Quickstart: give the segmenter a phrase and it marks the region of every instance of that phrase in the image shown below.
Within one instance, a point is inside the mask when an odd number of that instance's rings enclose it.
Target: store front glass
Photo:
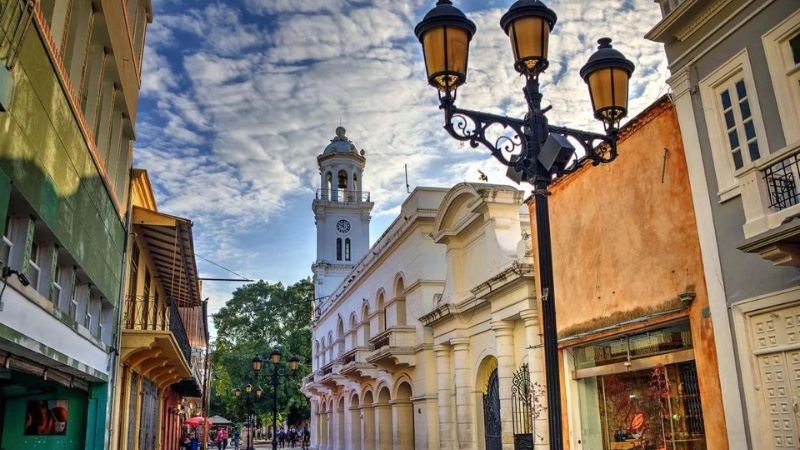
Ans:
[[[578,387],[583,448],[611,450],[706,450],[701,401],[688,322],[676,325],[626,336],[573,349]]]

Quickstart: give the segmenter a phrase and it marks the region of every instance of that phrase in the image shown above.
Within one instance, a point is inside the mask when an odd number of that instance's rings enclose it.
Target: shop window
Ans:
[[[688,323],[628,336],[574,349],[580,409],[581,437],[585,448],[609,450],[636,449],[660,449],[687,450],[706,449],[702,407],[696,366],[694,362]]]

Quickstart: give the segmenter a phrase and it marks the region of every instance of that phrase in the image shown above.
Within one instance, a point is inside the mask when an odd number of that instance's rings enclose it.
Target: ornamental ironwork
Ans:
[[[502,450],[502,431],[500,410],[499,383],[497,369],[494,369],[490,375],[487,387],[486,392],[483,396],[484,418],[484,423],[486,450]]]
[[[513,374],[512,383],[512,418],[515,450],[526,450],[533,449],[533,413],[532,408],[533,392],[530,380],[530,375],[528,363],[523,363],[521,367]]]

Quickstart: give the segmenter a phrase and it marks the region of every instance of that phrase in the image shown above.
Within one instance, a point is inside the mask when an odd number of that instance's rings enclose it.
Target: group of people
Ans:
[[[278,443],[279,448],[286,448],[287,443],[290,449],[296,447],[299,443],[302,449],[306,450],[310,448],[310,432],[304,425],[298,429],[292,426],[287,430],[279,429],[275,437]],[[227,450],[229,445],[231,445],[231,450],[240,450],[240,444],[241,436],[239,430],[235,429],[230,433],[227,428],[219,428],[213,438],[213,442],[216,446],[217,450]],[[197,441],[190,433],[184,432],[181,438],[180,445],[180,450],[193,450],[193,441]]]
[[[306,427],[301,427],[299,430],[294,427],[290,427],[287,431],[283,429],[279,429],[276,435],[279,448],[284,448],[288,442],[290,448],[297,447],[298,440],[304,450],[309,448],[310,440],[310,434]]]

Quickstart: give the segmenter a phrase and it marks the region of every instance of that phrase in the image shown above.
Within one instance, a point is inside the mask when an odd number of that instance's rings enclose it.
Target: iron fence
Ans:
[[[764,170],[764,179],[767,187],[769,198],[769,207],[779,211],[798,204],[800,200],[800,194],[797,188],[797,182],[800,175],[800,158],[797,153],[790,156],[771,165]]]
[[[322,190],[317,190],[316,197],[317,200],[346,203],[357,202],[370,202],[370,192],[359,191],[339,189],[337,190]]]

